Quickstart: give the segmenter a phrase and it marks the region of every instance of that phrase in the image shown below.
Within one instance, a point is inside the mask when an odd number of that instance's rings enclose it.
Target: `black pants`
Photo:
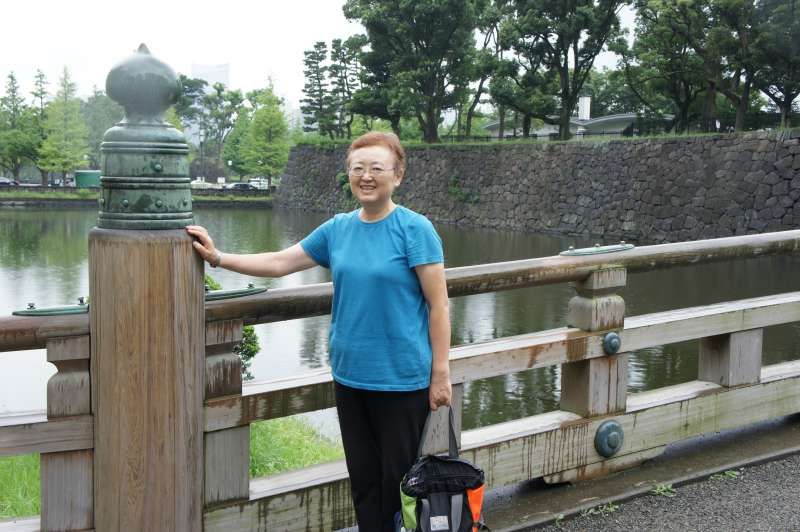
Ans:
[[[355,510],[360,532],[394,531],[394,515],[400,508],[399,484],[403,476],[413,464],[416,458],[420,436],[429,412],[428,389],[406,392],[390,392],[361,390],[335,383],[336,404]]]

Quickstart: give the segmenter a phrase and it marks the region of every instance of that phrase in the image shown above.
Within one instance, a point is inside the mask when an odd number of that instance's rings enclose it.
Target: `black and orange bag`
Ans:
[[[482,523],[482,506],[484,491],[484,472],[466,460],[458,458],[457,440],[455,436],[453,414],[451,409],[449,415],[449,456],[421,455],[421,449],[428,431],[429,417],[423,430],[418,457],[415,463],[403,478],[400,487],[403,529],[409,532],[475,532],[489,529]]]

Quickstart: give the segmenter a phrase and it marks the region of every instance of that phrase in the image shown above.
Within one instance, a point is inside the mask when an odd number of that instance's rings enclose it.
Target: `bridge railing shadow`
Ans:
[[[576,294],[568,303],[569,326],[451,348],[453,406],[462,455],[483,469],[491,489],[542,477],[550,483],[593,478],[636,465],[659,454],[668,444],[707,433],[738,427],[800,411],[800,360],[762,367],[763,328],[800,321],[800,291],[630,317],[618,292],[625,284],[628,273],[774,255],[800,255],[800,231],[783,232],[641,247],[608,253],[575,254],[447,269],[448,290],[451,297],[565,282],[574,283]],[[334,407],[332,379],[328,370],[283,379],[242,383],[240,361],[233,348],[241,339],[243,326],[330,313],[331,283],[274,290],[238,299],[206,303],[206,365],[202,385],[205,391],[204,481],[203,520],[205,530],[328,530],[351,526],[355,521],[344,462],[333,462],[251,481],[248,472],[250,423]],[[90,327],[87,315],[0,318],[0,352],[46,347],[48,358],[59,369],[48,385],[48,411],[0,417],[0,456],[41,452],[42,476],[42,517],[29,523],[30,529],[80,530],[92,527],[93,497],[77,487],[91,484],[94,440],[89,352]],[[561,365],[561,410],[461,432],[463,385],[469,381],[556,365]],[[698,380],[633,394],[627,394],[628,352],[690,340],[700,340]],[[430,453],[447,449],[446,421],[442,410],[425,445]]]

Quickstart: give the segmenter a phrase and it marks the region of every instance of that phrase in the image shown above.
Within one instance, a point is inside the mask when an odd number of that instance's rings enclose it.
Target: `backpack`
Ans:
[[[484,472],[468,461],[458,458],[458,450],[454,427],[453,411],[449,409],[449,452],[447,456],[421,455],[422,446],[427,436],[430,414],[426,421],[422,434],[417,460],[403,478],[400,486],[402,525],[407,532],[475,532],[488,529],[483,523],[481,518],[484,489]]]

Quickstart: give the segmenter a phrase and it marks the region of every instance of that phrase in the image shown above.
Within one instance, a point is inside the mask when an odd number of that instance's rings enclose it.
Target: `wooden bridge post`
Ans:
[[[204,504],[209,505],[217,503],[249,499],[249,462],[250,424],[242,426],[204,433],[205,478],[204,487]],[[209,399],[233,395],[242,395],[242,360],[233,350],[234,346],[243,339],[243,323],[241,319],[208,323],[206,327],[205,390],[205,399]]]
[[[621,353],[604,357],[563,364],[561,378],[561,408],[570,411],[586,417],[624,411],[627,392],[627,375],[628,357],[626,353]],[[569,301],[568,320],[570,325],[587,331],[599,331],[621,329],[624,323],[625,305],[623,298],[613,292],[626,285],[626,270],[622,268],[611,268],[593,272],[586,280],[574,283],[577,295]]]
[[[46,453],[40,454],[41,502],[41,530],[45,532],[56,531],[79,531],[93,529],[93,450],[83,450]],[[89,364],[90,344],[88,335],[75,337],[54,338],[47,341],[47,360],[55,365],[58,371],[49,380],[47,386],[47,420],[73,416],[91,414]]]
[[[157,59],[142,45],[137,53],[115,66],[107,76],[107,94],[125,108],[124,120],[106,132],[101,148],[103,156],[102,193],[98,225],[89,235],[90,310],[92,401],[95,428],[94,503],[95,530],[101,531],[202,531],[203,489],[203,404],[204,300],[203,265],[183,227],[193,222],[188,172],[188,149],[183,134],[165,123],[162,115],[180,93],[175,71]]]
[[[747,384],[754,384],[760,382],[762,359],[763,329],[754,329],[700,339],[698,379],[729,387]]]

